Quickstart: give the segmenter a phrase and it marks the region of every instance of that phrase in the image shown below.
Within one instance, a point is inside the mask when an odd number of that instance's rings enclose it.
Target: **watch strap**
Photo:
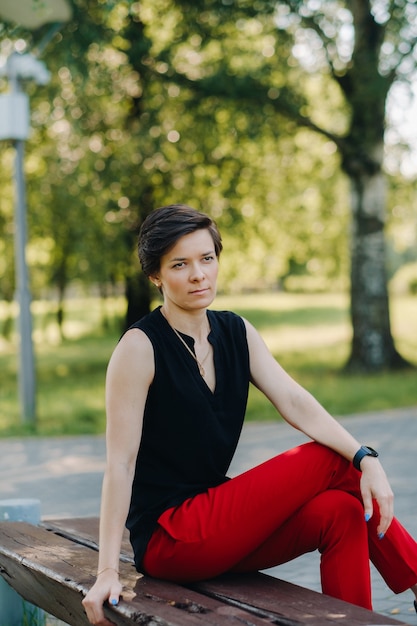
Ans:
[[[372,448],[368,446],[361,446],[361,447],[356,453],[353,458],[352,462],[354,467],[359,471],[361,471],[361,469],[360,464],[362,459],[366,456],[378,457],[379,455],[377,451]]]

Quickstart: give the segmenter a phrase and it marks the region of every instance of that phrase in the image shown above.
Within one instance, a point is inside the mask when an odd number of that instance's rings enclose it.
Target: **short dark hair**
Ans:
[[[218,258],[223,247],[221,237],[216,224],[208,215],[186,205],[180,204],[174,204],[155,209],[145,219],[139,231],[138,246],[138,254],[142,269],[147,277],[155,275],[159,272],[161,257],[172,249],[180,238],[197,230],[208,229],[213,240],[216,255]]]

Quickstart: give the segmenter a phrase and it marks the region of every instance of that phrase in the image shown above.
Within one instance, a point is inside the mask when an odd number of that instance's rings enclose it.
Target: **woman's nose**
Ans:
[[[193,281],[199,281],[203,279],[204,277],[204,273],[201,268],[200,264],[194,264],[191,269],[190,279]]]

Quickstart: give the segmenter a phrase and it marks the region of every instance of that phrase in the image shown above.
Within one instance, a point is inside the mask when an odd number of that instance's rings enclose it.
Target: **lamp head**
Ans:
[[[15,52],[8,57],[7,62],[1,69],[1,73],[8,76],[9,80],[21,81],[32,80],[39,85],[46,85],[50,79],[50,73],[43,62],[39,60],[33,55],[29,53],[22,54]]]
[[[0,8],[0,18],[14,23],[30,30],[35,30],[47,23],[63,23],[67,22],[71,19],[72,13],[71,7],[66,0],[2,0]]]

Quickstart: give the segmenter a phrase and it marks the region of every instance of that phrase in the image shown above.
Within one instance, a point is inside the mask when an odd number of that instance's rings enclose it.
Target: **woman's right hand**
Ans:
[[[103,605],[107,600],[113,606],[117,605],[122,591],[122,587],[117,572],[112,570],[108,570],[101,573],[94,584],[85,597],[82,602],[90,623],[96,626],[113,626],[115,625],[104,616]]]

